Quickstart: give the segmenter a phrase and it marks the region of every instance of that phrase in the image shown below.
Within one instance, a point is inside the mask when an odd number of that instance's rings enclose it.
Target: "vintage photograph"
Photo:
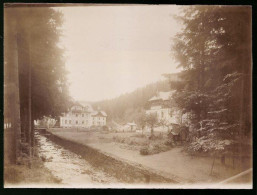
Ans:
[[[252,189],[253,160],[252,123],[252,7],[233,5],[194,5],[100,4],[24,4],[6,3],[4,7],[4,167],[4,188],[117,188],[218,189]]]

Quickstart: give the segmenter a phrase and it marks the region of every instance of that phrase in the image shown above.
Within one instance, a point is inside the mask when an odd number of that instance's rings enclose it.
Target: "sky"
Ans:
[[[179,72],[171,55],[171,51],[172,37],[180,30],[180,26],[172,16],[178,13],[178,6],[170,5],[128,5],[126,6],[98,6],[64,7],[58,9],[62,11],[64,15],[63,34],[60,45],[65,48],[66,68],[69,71],[68,78],[70,85],[69,90],[71,95],[75,100],[82,101],[96,101],[113,98],[164,78],[160,75],[164,73],[170,73]]]

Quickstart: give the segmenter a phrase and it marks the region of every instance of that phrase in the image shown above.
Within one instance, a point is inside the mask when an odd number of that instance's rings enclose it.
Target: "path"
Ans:
[[[50,131],[54,134],[62,138],[86,145],[99,150],[104,153],[112,156],[119,159],[122,159],[129,162],[138,164],[147,168],[152,169],[158,172],[164,176],[169,176],[173,178],[175,177],[177,181],[184,183],[193,183],[202,182],[200,183],[218,182],[228,178],[238,173],[238,172],[230,168],[221,165],[219,160],[216,160],[215,163],[212,176],[210,176],[211,167],[213,159],[204,157],[193,157],[182,151],[182,148],[174,148],[169,151],[157,154],[144,156],[140,155],[138,151],[121,148],[119,143],[104,140],[103,137],[111,137],[111,135],[106,135],[98,133],[90,132],[81,132],[77,133],[66,131],[60,131]]]

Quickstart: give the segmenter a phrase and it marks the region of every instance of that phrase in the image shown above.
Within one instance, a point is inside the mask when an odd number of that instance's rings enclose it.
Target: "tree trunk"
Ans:
[[[19,35],[24,32],[22,28],[19,24],[21,22],[18,22],[18,54],[19,58],[18,57],[19,69],[19,78],[20,98],[20,105],[22,109],[21,110],[21,129],[23,137],[23,142],[27,142],[28,144],[28,126],[29,128],[28,119],[28,97],[27,99],[28,93],[28,67],[29,62],[28,61],[28,57],[29,53],[28,52],[28,42],[27,37]]]
[[[222,165],[225,165],[225,155],[222,155],[221,157],[221,161]]]
[[[11,101],[10,103],[11,119],[11,131],[10,135],[13,142],[9,145],[13,145],[14,150],[10,151],[12,155],[7,154],[13,158],[11,161],[17,163],[19,156],[20,158],[21,143],[20,145],[21,139],[20,112],[19,83],[19,68],[18,59],[17,36],[17,23],[16,18],[13,18],[4,22],[7,24],[4,26],[8,29],[5,32],[5,57],[9,56],[8,61],[8,75],[4,76],[7,77],[8,83],[5,84],[9,85],[7,87],[11,89],[10,92],[10,97],[9,101]]]
[[[30,148],[30,153],[29,155],[31,158],[32,154],[32,146],[33,148],[32,141],[32,115],[31,110],[32,112],[31,93],[31,54],[30,41],[30,37],[28,37],[28,52],[29,58],[28,75],[28,97],[27,95],[28,99],[28,132],[29,138],[28,136],[28,141]]]
[[[249,52],[248,51],[249,56],[246,56],[245,60],[244,61],[245,65],[242,65],[242,70],[243,76],[240,88],[242,91],[242,97],[239,103],[240,103],[240,111],[239,109],[240,115],[240,128],[239,132],[240,146],[239,150],[240,160],[240,166],[242,170],[244,166],[244,160],[243,156],[247,153],[252,151],[245,151],[243,147],[244,145],[244,141],[245,135],[248,130],[246,125],[247,121],[252,120],[247,118],[249,117],[250,119],[251,115],[251,104],[252,100],[251,95],[251,79],[252,59],[252,50],[251,48],[252,44],[251,39],[252,41],[252,35],[251,30],[252,32],[251,26],[251,22],[250,21],[248,28],[244,29],[248,34],[247,33],[248,36],[246,40],[248,40]],[[248,16],[248,20],[251,21],[251,17],[251,13],[249,11]]]
[[[242,92],[241,100],[239,101],[240,109],[240,120],[239,137],[240,144],[239,145],[239,155],[240,161],[239,159],[240,164],[239,166],[242,171],[243,169],[243,158],[242,160],[243,154],[246,151],[243,151],[243,147],[244,143],[243,145],[244,135],[244,118],[245,112],[244,105],[246,105],[244,99],[245,99],[244,96],[246,94],[242,94],[244,93],[244,87],[245,89],[244,83],[244,79],[243,77],[242,81],[239,86]]]

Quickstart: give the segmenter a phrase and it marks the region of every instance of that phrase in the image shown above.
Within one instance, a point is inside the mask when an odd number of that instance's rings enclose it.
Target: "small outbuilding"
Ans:
[[[127,123],[123,126],[123,130],[128,131],[135,131],[137,128],[137,126],[134,121],[131,123]]]
[[[172,129],[170,129],[170,131],[168,135],[170,139],[174,141],[174,142],[178,142],[178,141],[182,143],[183,143],[187,141],[189,136],[189,132],[188,127],[184,126],[181,126],[177,124],[172,124]]]

